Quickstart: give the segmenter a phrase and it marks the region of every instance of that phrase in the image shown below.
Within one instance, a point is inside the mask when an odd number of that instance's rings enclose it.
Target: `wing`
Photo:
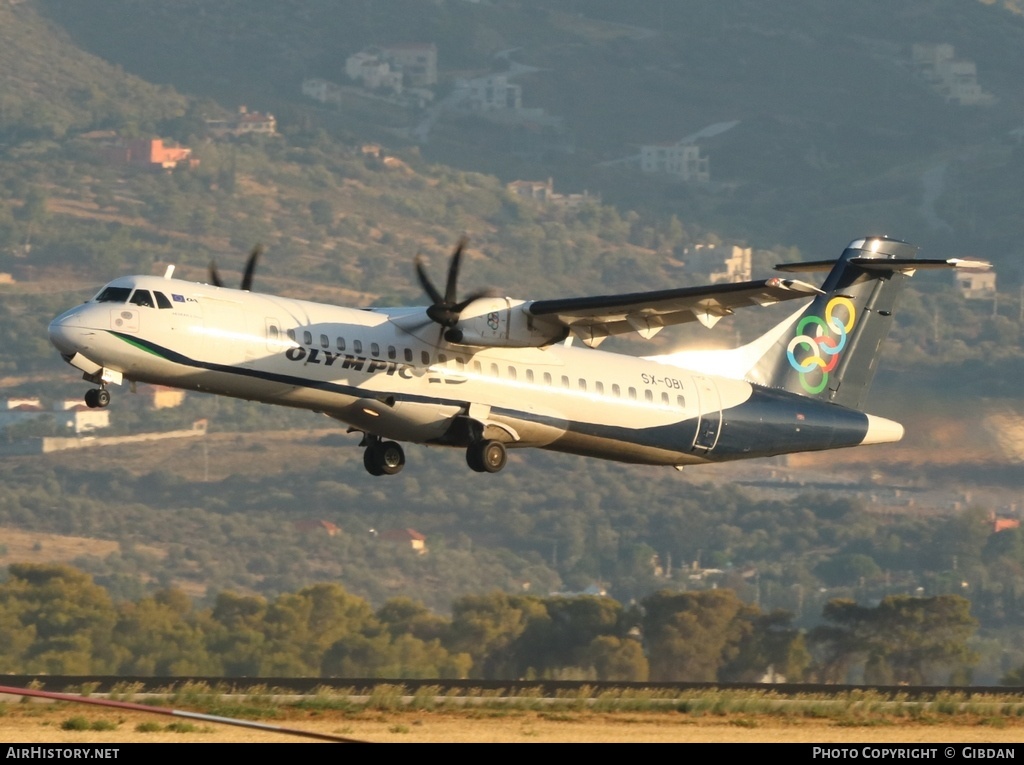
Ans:
[[[786,300],[803,298],[824,293],[813,285],[791,279],[772,278],[765,280],[615,295],[534,301],[525,308],[535,324],[550,327],[553,331],[558,328],[567,329],[593,348],[610,335],[636,332],[647,340],[664,327],[697,320],[709,328],[724,316],[731,315],[736,308],[759,305],[769,305]]]

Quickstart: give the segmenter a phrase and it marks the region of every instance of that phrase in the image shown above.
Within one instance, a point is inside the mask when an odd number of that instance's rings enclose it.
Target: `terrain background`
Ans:
[[[412,447],[401,479],[376,481],[363,472],[356,437],[313,415],[191,395],[180,408],[153,413],[131,394],[114,397],[113,434],[186,428],[206,418],[210,433],[201,438],[0,459],[0,562],[73,562],[120,599],[177,586],[204,604],[224,589],[270,597],[319,581],[335,581],[376,605],[402,593],[444,614],[455,598],[474,592],[605,592],[626,604],[660,589],[730,588],[765,610],[785,609],[809,629],[833,597],[873,602],[888,594],[964,594],[981,623],[974,681],[994,682],[1024,662],[1015,634],[1023,618],[1024,541],[1018,528],[994,533],[994,518],[1019,519],[1024,437],[1021,372],[1024,121],[1024,20],[1015,4],[952,0],[827,7],[798,0],[781,9],[746,0],[690,5],[651,2],[638,9],[611,2],[277,2],[10,0],[0,3],[0,269],[13,279],[0,287],[0,372],[7,396],[80,397],[85,387],[46,343],[47,321],[123,272],[160,273],[173,262],[179,276],[202,280],[213,257],[231,279],[256,241],[266,246],[257,289],[347,304],[408,304],[422,300],[411,270],[416,251],[429,253],[437,273],[461,232],[471,236],[465,286],[496,285],[514,296],[539,298],[646,289],[705,281],[689,264],[698,246],[750,246],[757,278],[778,261],[832,257],[851,239],[881,232],[921,245],[924,257],[976,257],[995,263],[1000,291],[991,300],[964,300],[947,276],[917,274],[884,355],[868,409],[906,423],[908,436],[900,445],[688,471],[627,467],[544,453],[514,454],[500,476],[472,476],[458,453]],[[368,45],[431,41],[439,47],[439,103],[457,81],[520,66],[524,104],[561,118],[556,131],[440,110],[425,142],[411,137],[430,113],[346,85],[338,104],[322,105],[301,95],[302,79],[318,76],[343,83],[345,58]],[[948,43],[973,63],[992,105],[968,107],[948,102],[914,76],[912,43]],[[619,161],[648,143],[675,142],[714,124],[737,124],[701,142],[712,172],[709,184],[689,184],[632,170]],[[192,147],[199,167],[159,175],[111,165],[96,148],[96,132],[159,137]],[[727,345],[754,337],[779,317],[766,309],[705,329],[666,332],[647,345],[616,340],[617,348],[648,354],[695,342]],[[241,104],[276,116],[279,136],[216,140],[204,120],[230,116]],[[589,191],[593,202],[573,212],[513,197],[506,182],[551,179],[562,193]],[[426,556],[380,542],[381,530],[414,528],[428,538]],[[59,431],[45,420],[7,430],[9,444]],[[296,521],[327,520],[341,531],[335,536],[301,531]]]

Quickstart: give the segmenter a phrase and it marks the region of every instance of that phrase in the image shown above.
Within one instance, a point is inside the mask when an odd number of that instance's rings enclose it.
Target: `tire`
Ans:
[[[84,398],[86,406],[90,408],[98,408],[99,406],[97,399],[98,389],[91,389],[86,391]]]
[[[486,472],[492,473],[496,473],[502,470],[505,466],[507,462],[507,452],[504,444],[498,441],[486,441],[481,450],[482,464]]]
[[[475,472],[481,473],[486,472],[482,461],[482,457],[478,444],[474,443],[467,448],[466,457],[467,465]]]
[[[471,469],[477,472],[497,473],[503,469],[507,462],[507,452],[503,443],[497,441],[490,440],[473,443],[468,447],[466,455],[467,463]]]
[[[405,458],[404,451],[401,446],[396,442],[390,441],[379,444],[377,448],[377,454],[378,466],[382,473],[386,475],[393,475],[399,473],[403,468],[405,464]]]
[[[384,473],[380,466],[380,462],[376,454],[380,444],[374,443],[366,447],[364,451],[363,458],[364,467],[368,473],[374,476],[382,476]]]
[[[95,397],[97,408],[104,408],[110,404],[110,393],[105,389],[97,389],[95,392]]]

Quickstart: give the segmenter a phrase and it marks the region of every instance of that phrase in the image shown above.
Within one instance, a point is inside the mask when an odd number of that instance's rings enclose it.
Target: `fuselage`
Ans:
[[[536,447],[626,462],[677,466],[896,440],[903,434],[898,424],[826,402],[723,377],[625,355],[559,343],[535,348],[479,347],[447,343],[421,308],[353,309],[157,277],[133,276],[112,281],[95,298],[57,317],[49,327],[51,341],[66,359],[96,381],[104,375],[322,412],[374,437],[427,444],[462,446],[481,436],[513,447]]]

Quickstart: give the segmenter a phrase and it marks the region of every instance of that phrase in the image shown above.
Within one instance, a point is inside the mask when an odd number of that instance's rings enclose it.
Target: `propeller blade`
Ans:
[[[263,250],[262,244],[256,244],[250,253],[241,283],[241,290],[246,291],[251,291],[256,264]]]
[[[431,281],[426,271],[424,259],[421,253],[417,253],[415,260],[415,265],[416,271],[420,284],[431,300],[435,304],[441,304],[445,302],[444,298]]]
[[[219,275],[215,261],[211,260],[209,268],[209,272],[210,282],[215,286],[223,288],[224,284]]]
[[[459,240],[450,260],[445,293],[445,302],[449,304],[455,303],[457,299],[457,284],[461,263],[463,253],[468,243],[467,237],[463,236]]]

